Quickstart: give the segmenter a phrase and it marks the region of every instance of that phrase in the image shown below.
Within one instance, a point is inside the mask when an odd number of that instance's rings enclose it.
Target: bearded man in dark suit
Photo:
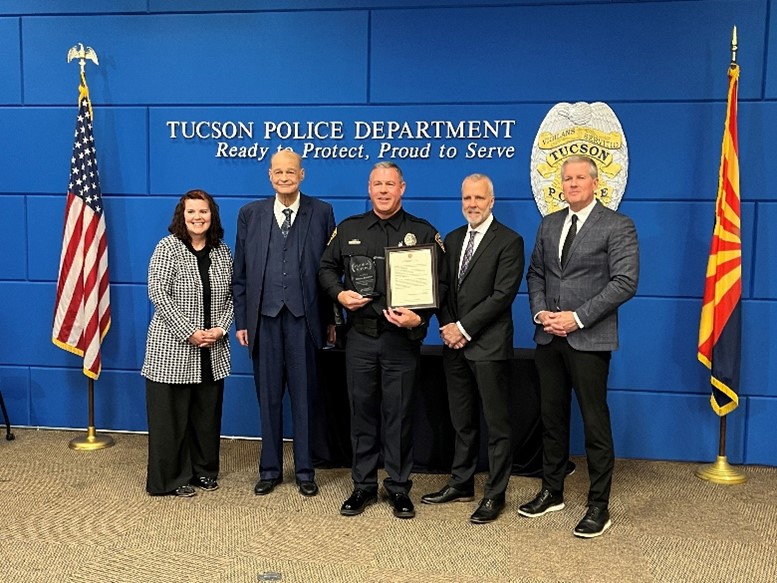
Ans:
[[[636,293],[639,269],[639,254],[636,230],[631,219],[606,207],[594,198],[598,183],[598,170],[594,160],[584,156],[572,156],[561,166],[562,188],[568,207],[544,217],[539,228],[527,275],[531,311],[536,327],[534,338],[537,343],[535,360],[540,382],[543,429],[543,478],[541,490],[535,499],[519,507],[519,515],[535,517],[564,508],[563,487],[569,447],[571,390],[575,391],[583,418],[590,483],[586,513],[573,532],[576,537],[589,538],[600,536],[611,526],[609,502],[614,464],[614,453],[609,409],[607,403],[607,385],[611,352],[618,348],[617,309]]]
[[[446,255],[441,288],[446,290],[439,313],[440,331],[444,344],[443,359],[451,418],[456,437],[451,476],[447,485],[440,491],[423,496],[422,501],[429,504],[474,500],[474,476],[478,459],[480,414],[482,408],[488,429],[489,475],[482,500],[469,520],[474,523],[493,522],[505,506],[505,494],[512,466],[511,425],[509,415],[509,360],[513,354],[513,332],[512,305],[521,281],[524,267],[524,247],[522,237],[493,217],[494,191],[492,181],[483,174],[474,174],[464,179],[462,186],[462,211],[467,224],[451,232],[445,239]]]

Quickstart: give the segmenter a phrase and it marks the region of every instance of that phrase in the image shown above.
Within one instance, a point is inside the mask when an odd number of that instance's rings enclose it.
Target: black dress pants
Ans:
[[[543,425],[543,487],[556,494],[563,494],[565,473],[569,452],[571,393],[573,387],[583,416],[586,450],[590,481],[588,506],[608,507],[614,464],[614,452],[609,409],[607,402],[607,383],[611,353],[607,351],[579,351],[572,348],[565,337],[554,337],[550,344],[537,346],[535,357],[541,392],[541,413]]]
[[[488,432],[489,476],[485,486],[484,498],[503,498],[510,477],[512,461],[511,425],[509,415],[509,362],[505,360],[489,361],[473,361],[466,359],[462,350],[453,350],[446,347],[442,351],[451,420],[455,435],[454,455],[449,485],[461,490],[472,490],[477,466],[480,441],[480,412],[482,408]]]
[[[197,476],[217,477],[219,470],[219,456],[224,380],[210,381],[197,384],[177,384],[159,383],[146,379],[147,414],[149,434],[148,447],[147,492],[154,495],[168,494]]]
[[[411,409],[420,359],[420,341],[409,340],[405,329],[386,330],[373,337],[351,328],[347,335],[346,354],[346,371],[351,413],[351,438],[353,451],[352,479],[356,488],[377,492],[377,474],[382,443],[385,470],[388,474],[383,487],[390,493],[408,493],[412,485],[410,478],[413,464],[412,445],[412,415]]]

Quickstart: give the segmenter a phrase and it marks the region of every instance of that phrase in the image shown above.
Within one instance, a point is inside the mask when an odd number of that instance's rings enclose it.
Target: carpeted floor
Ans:
[[[579,540],[570,532],[583,513],[588,480],[584,461],[577,459],[578,471],[567,480],[566,509],[534,520],[517,516],[516,507],[537,493],[538,479],[511,477],[506,511],[495,524],[473,525],[467,521],[475,502],[432,507],[418,503],[421,494],[441,488],[446,476],[416,475],[412,496],[418,506],[415,520],[396,520],[385,501],[369,507],[363,515],[350,518],[339,516],[338,508],[351,489],[348,469],[318,471],[321,493],[316,498],[302,498],[294,486],[290,445],[286,444],[286,481],[267,497],[253,496],[260,441],[223,440],[221,489],[188,499],[147,496],[145,490],[146,436],[114,433],[115,447],[90,453],[70,450],[67,443],[76,433],[15,429],[16,441],[0,441],[0,583],[192,583],[255,583],[264,572],[279,573],[283,582],[484,582],[557,583],[725,582],[772,583],[777,579],[777,468],[747,467],[748,483],[738,486],[715,485],[695,478],[693,464],[618,460],[611,509],[614,526],[598,540]],[[476,488],[481,494],[484,475],[479,475]]]

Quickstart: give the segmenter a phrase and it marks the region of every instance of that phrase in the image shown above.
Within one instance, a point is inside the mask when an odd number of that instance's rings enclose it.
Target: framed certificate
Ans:
[[[392,247],[385,248],[387,303],[387,307],[404,307],[409,309],[438,308],[438,293],[437,258],[433,244],[423,244],[423,245]]]

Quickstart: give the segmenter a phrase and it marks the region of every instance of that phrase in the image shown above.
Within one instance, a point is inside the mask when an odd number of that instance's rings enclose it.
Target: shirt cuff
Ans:
[[[584,327],[578,316],[576,312],[573,312],[573,316],[577,324],[578,328],[583,329]]]
[[[470,340],[471,342],[471,338],[463,327],[459,321],[455,322],[459,330],[469,343]]]

